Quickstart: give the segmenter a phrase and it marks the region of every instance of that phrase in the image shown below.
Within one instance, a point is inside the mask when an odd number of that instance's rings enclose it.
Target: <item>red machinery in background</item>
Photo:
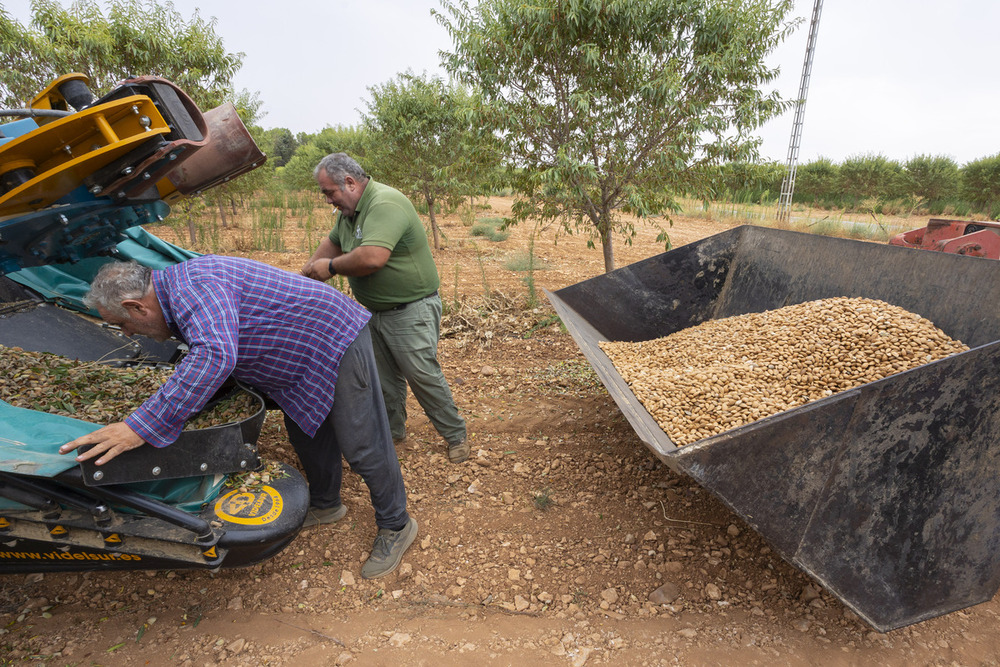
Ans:
[[[1000,222],[977,222],[936,218],[930,219],[926,227],[899,234],[890,240],[888,244],[893,245],[979,257],[1000,259]]]

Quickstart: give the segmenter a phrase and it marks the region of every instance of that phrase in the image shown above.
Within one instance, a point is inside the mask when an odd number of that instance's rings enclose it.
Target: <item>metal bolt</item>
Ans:
[[[240,466],[241,468],[245,468],[247,466],[247,462],[248,461],[245,460],[241,461]]]
[[[72,155],[72,149],[70,145],[64,145],[63,149],[62,150],[66,153],[70,155]]]
[[[131,109],[133,113],[138,115],[140,112],[138,105],[132,105]]]
[[[141,116],[139,119],[139,124],[143,127],[148,129],[151,124],[151,119],[147,116]]]
[[[151,472],[154,476],[158,476],[161,472],[161,468],[158,466],[154,466]]]
[[[122,169],[121,174],[125,176],[131,175],[134,171],[133,167],[129,166]]]
[[[101,193],[103,189],[102,186],[98,185],[93,185],[89,190],[90,194],[97,195]]]
[[[95,481],[99,481],[103,479],[104,473],[101,471],[95,471],[93,474],[93,478]]]
[[[145,180],[149,180],[151,177],[151,176],[148,172],[144,172],[141,177]]]
[[[207,471],[208,467],[207,463],[202,463],[200,466],[200,470],[203,472]]]
[[[170,155],[169,153],[168,159],[172,161],[177,159],[177,155],[175,153],[171,153]]]
[[[58,218],[62,225],[68,225],[69,221],[68,217],[64,214],[60,214]]]

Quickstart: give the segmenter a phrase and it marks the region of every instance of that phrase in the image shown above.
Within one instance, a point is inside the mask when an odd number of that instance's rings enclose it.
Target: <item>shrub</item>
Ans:
[[[794,197],[795,201],[807,203],[829,200],[840,195],[838,184],[839,180],[839,167],[827,158],[822,157],[809,163],[799,166],[796,171],[796,179]]]
[[[508,238],[509,233],[497,229],[496,225],[481,221],[472,227],[469,233],[472,236],[484,237],[491,241],[496,242],[504,241]]]
[[[520,251],[509,257],[504,264],[505,268],[512,271],[523,271],[546,270],[550,267],[545,261],[535,256],[532,252]]]
[[[910,191],[915,196],[928,202],[956,197],[958,193],[959,177],[959,169],[957,163],[952,159],[946,156],[919,155],[912,158],[905,163],[905,173],[907,177]]]
[[[844,195],[861,199],[873,198],[894,199],[906,194],[907,184],[901,164],[880,155],[868,155],[850,156],[840,166],[840,185]]]
[[[966,164],[961,170],[961,188],[964,198],[970,201],[982,212],[994,218],[992,209],[1000,205],[1000,152],[996,155],[980,159]]]
[[[726,194],[726,199],[742,203],[761,202],[765,201],[772,202],[777,200],[785,173],[784,165],[774,162],[761,164],[747,163],[727,163],[720,168],[720,175],[721,185]]]

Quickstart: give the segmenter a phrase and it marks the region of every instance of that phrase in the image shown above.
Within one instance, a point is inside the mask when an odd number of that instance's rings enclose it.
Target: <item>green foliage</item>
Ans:
[[[470,227],[475,223],[476,217],[476,212],[473,206],[469,205],[460,207],[459,215],[462,225],[466,227]]]
[[[395,186],[412,199],[426,203],[435,248],[439,247],[439,229],[436,222],[436,207],[439,203],[453,208],[470,195],[483,192],[496,162],[492,137],[474,122],[470,112],[474,99],[465,89],[444,83],[440,78],[405,73],[386,83],[369,89],[372,97],[363,122],[368,132],[368,153],[371,164],[377,166],[377,179]]]
[[[522,281],[527,289],[526,308],[532,309],[538,306],[539,301],[535,278],[535,271],[548,269],[548,265],[535,256],[535,238],[537,230],[531,235],[527,252],[518,254],[508,259],[504,267],[513,271],[525,271]]]
[[[840,184],[843,194],[860,200],[872,198],[895,198],[906,194],[906,183],[901,164],[884,156],[867,154],[848,157],[840,166]]]
[[[965,165],[961,171],[963,197],[974,203],[986,213],[991,218],[997,218],[997,213],[994,209],[1000,202],[1000,153],[993,156],[982,158]]]
[[[23,107],[54,78],[50,74],[50,70],[45,61],[35,56],[35,42],[38,38],[26,28],[13,19],[0,4],[0,104],[5,108],[16,108]]]
[[[821,158],[797,167],[794,197],[794,201],[813,202],[840,195],[838,185],[840,178],[839,166],[827,158]]]
[[[776,162],[760,163],[737,162],[723,164],[719,170],[721,190],[729,201],[742,203],[759,202],[775,202],[780,194],[781,185],[786,171],[785,165]]]
[[[269,210],[257,209],[253,211],[252,222],[252,235],[253,249],[276,252],[284,252],[284,230],[287,214],[284,208],[276,210]]]
[[[709,196],[712,183],[703,179],[702,165],[755,160],[759,141],[751,135],[764,122],[789,107],[776,93],[760,90],[775,80],[777,71],[765,65],[765,58],[795,27],[784,21],[793,4],[787,0],[618,0],[538,0],[527,4],[519,0],[481,0],[472,8],[467,0],[442,0],[446,14],[435,13],[455,41],[455,51],[443,54],[446,69],[483,94],[482,104],[476,110],[480,124],[502,138],[516,198],[512,220],[536,219],[558,221],[568,229],[582,228],[602,244],[606,271],[614,268],[612,236],[620,233],[629,244],[636,230],[620,213],[631,213],[645,219],[678,210],[677,196],[686,192]],[[660,241],[668,241],[661,227]]]
[[[946,156],[915,156],[903,165],[880,156],[853,156],[840,165],[824,157],[798,167],[793,201],[824,208],[858,212],[867,212],[876,215],[907,214],[919,209],[933,215],[969,216],[973,208],[969,203],[958,199],[961,173],[954,161]]]
[[[533,494],[533,505],[538,509],[542,511],[546,511],[555,505],[555,500],[551,497],[551,488],[545,488],[545,489],[538,491]]]
[[[310,135],[301,133],[295,138],[298,146],[285,166],[279,170],[280,177],[285,186],[292,190],[307,190],[318,193],[313,171],[322,158],[331,153],[342,152],[349,154],[365,168],[369,168],[365,160],[366,131],[360,127],[338,125],[334,127],[327,127],[318,133]]]
[[[957,163],[952,159],[946,156],[919,155],[908,160],[905,165],[905,173],[909,180],[909,189],[912,194],[928,202],[952,198],[958,194],[959,180],[959,169]]]
[[[461,301],[459,297],[459,286],[460,266],[457,262],[454,266],[454,272],[453,291],[451,299],[442,298],[442,315],[447,316],[458,312],[461,307]]]
[[[869,213],[873,215],[905,215],[920,210],[934,216],[966,217],[977,214],[995,218],[1000,206],[1000,173],[1000,154],[992,157],[980,159],[960,168],[952,158],[945,156],[918,155],[908,160],[904,165],[880,155],[863,155],[850,157],[839,165],[824,157],[797,167],[794,202],[830,209]],[[771,165],[737,163],[724,165],[706,178],[715,178],[719,184],[718,191],[719,198],[735,203],[761,203],[769,192],[764,188]],[[862,230],[852,235],[870,236],[868,231]]]
[[[469,232],[470,236],[483,237],[494,242],[500,242],[505,240],[509,237],[509,233],[498,229],[497,224],[488,222],[479,222],[472,227]]]
[[[473,243],[473,246],[476,252],[476,258],[483,286],[483,293],[485,300],[489,303],[491,299],[492,291],[489,282],[485,267],[485,260],[482,252],[478,245]]]
[[[241,66],[244,53],[226,53],[221,38],[215,32],[215,19],[206,22],[197,11],[188,21],[179,14],[170,2],[160,3],[155,0],[109,0],[105,16],[96,0],[76,0],[66,10],[55,0],[32,0],[31,29],[20,25],[0,8],[0,104],[9,107],[23,106],[54,79],[65,74],[79,72],[89,76],[91,89],[97,96],[107,92],[119,81],[135,75],[154,75],[170,80],[191,96],[202,110],[210,109],[233,97],[232,79]],[[241,115],[246,122],[255,120]]]
[[[533,246],[535,241],[533,237],[529,244],[529,251],[520,251],[512,255],[505,261],[504,266],[507,270],[520,272],[523,271],[528,272],[540,270],[548,270],[549,264],[535,255]]]
[[[298,144],[291,131],[286,128],[272,128],[261,133],[261,139],[258,143],[263,151],[268,155],[268,162],[273,169],[286,165],[294,154]]]

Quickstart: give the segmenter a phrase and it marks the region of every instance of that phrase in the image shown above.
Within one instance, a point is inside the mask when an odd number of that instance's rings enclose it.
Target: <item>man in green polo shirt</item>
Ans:
[[[396,189],[370,179],[353,159],[341,152],[324,157],[313,172],[326,201],[338,209],[334,227],[301,270],[304,275],[320,280],[327,280],[337,274],[346,276],[356,299],[373,313],[370,324],[376,361],[393,438],[397,441],[405,438],[407,384],[435,428],[448,444],[449,459],[456,464],[465,461],[470,452],[464,419],[459,415],[450,390],[437,359],[437,351],[442,305],[437,291],[440,281],[421,220],[409,199]]]

